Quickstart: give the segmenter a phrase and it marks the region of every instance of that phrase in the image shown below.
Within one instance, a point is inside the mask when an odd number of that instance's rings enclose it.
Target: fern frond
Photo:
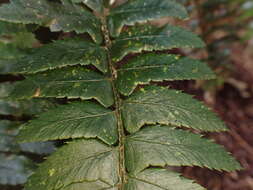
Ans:
[[[51,31],[76,32],[67,37],[28,51],[25,55],[0,60],[5,64],[10,63],[10,67],[1,69],[2,73],[23,74],[24,80],[16,82],[8,98],[19,99],[34,99],[38,100],[51,98],[63,100],[61,105],[51,108],[43,113],[38,113],[36,118],[24,124],[18,138],[19,142],[35,142],[64,139],[67,143],[46,160],[29,179],[25,186],[25,190],[145,190],[166,190],[170,189],[181,190],[204,190],[200,186],[163,167],[169,166],[198,166],[213,169],[230,171],[240,169],[240,164],[220,146],[193,133],[178,128],[189,128],[199,131],[225,131],[226,127],[222,121],[202,103],[196,100],[191,96],[175,90],[149,84],[153,81],[163,81],[209,79],[214,78],[214,74],[205,64],[193,59],[167,53],[157,53],[156,51],[178,48],[200,48],[204,46],[203,41],[196,35],[182,28],[168,24],[161,27],[144,25],[148,21],[168,16],[184,19],[188,16],[183,6],[173,0],[130,0],[117,7],[111,6],[105,7],[109,3],[102,0],[63,0],[59,2],[27,0],[12,0],[0,7],[0,20],[17,23],[34,24],[50,27]],[[135,57],[129,60],[123,58],[131,54]],[[88,33],[96,43],[89,41],[89,36],[82,33]]]

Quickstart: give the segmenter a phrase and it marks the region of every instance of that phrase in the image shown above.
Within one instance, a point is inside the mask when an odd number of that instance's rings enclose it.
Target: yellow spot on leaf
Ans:
[[[181,56],[176,56],[175,58],[177,61],[180,57]]]
[[[197,73],[198,72],[198,68],[194,69],[193,68],[192,73]]]
[[[74,86],[74,88],[77,88],[81,86],[81,84],[79,83],[75,83]]]
[[[55,169],[50,169],[48,173],[49,173],[49,176],[53,176],[55,172]]]
[[[140,88],[140,91],[145,93],[145,89],[144,88]]]

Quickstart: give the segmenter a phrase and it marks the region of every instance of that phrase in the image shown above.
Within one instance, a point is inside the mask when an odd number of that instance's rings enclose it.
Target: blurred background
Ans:
[[[215,139],[216,142],[225,146],[242,165],[245,169],[241,171],[226,173],[193,167],[181,167],[176,169],[182,172],[184,176],[194,179],[209,190],[253,190],[253,70],[253,0],[177,0],[186,6],[190,15],[190,19],[183,21],[178,21],[174,19],[168,18],[161,19],[149,24],[162,25],[168,22],[177,24],[189,29],[200,35],[207,45],[204,49],[191,51],[175,49],[174,52],[184,55],[188,55],[202,60],[208,64],[217,74],[217,79],[209,81],[191,81],[167,82],[162,84],[179,89],[194,95],[198,99],[203,101],[212,108],[226,123],[231,131],[224,133],[216,133],[204,134],[208,137]],[[62,143],[58,142],[34,143],[19,144],[15,143],[15,137],[18,133],[20,125],[33,117],[37,114],[55,106],[58,102],[48,99],[38,104],[35,100],[18,102],[8,101],[4,99],[8,94],[12,87],[11,82],[22,79],[22,76],[12,75],[0,75],[0,190],[21,190],[27,178],[45,157],[55,151]],[[71,36],[71,33],[64,33],[60,32],[54,33],[50,32],[47,28],[32,26],[26,27],[22,25],[16,25],[0,22],[0,72],[8,69],[7,60],[20,56],[34,48],[66,36]],[[116,5],[125,2],[120,0],[114,3]],[[8,2],[7,0],[0,0],[0,4]]]

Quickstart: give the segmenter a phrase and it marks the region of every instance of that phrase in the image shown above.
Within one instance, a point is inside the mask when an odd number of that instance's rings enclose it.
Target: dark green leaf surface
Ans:
[[[149,86],[151,87],[143,88],[134,94],[124,101],[122,110],[124,122],[126,129],[131,133],[138,131],[143,125],[148,124],[154,124],[158,123],[163,124],[172,124],[178,126],[183,126],[199,130],[208,131],[223,131],[227,129],[224,124],[218,117],[199,101],[195,100],[189,95],[179,92],[181,91],[172,90],[161,87]]]
[[[98,73],[88,69],[81,67],[71,67],[58,70],[53,70],[46,73],[39,73],[34,75],[30,75],[23,81],[15,83],[15,88],[10,95],[12,98],[23,99],[35,97],[51,97],[62,98],[66,97],[70,99],[76,98],[80,98],[83,100],[91,99],[93,98],[99,101],[103,105],[107,107],[111,106],[114,103],[112,90],[110,81],[102,75]]]
[[[135,175],[133,174],[129,176],[128,181],[128,182],[125,186],[125,190],[205,190],[204,188],[197,184],[193,183],[193,181],[186,179],[182,177],[178,174],[174,172],[169,171],[165,169],[147,169]]]
[[[25,190],[53,190],[57,189],[72,190],[78,189],[72,186],[78,186],[74,183],[80,183],[81,187],[84,187],[81,185],[89,185],[94,187],[98,187],[91,190],[101,190],[103,186],[105,190],[114,187],[118,182],[118,154],[116,149],[107,146],[95,140],[79,140],[70,143],[61,148],[53,155],[49,157],[47,161],[43,163],[32,177],[28,181],[25,187]]]
[[[148,127],[127,138],[126,147],[126,166],[129,172],[137,173],[150,166],[164,166],[168,165],[173,166],[195,166],[206,167],[212,169],[231,171],[233,170],[242,169],[238,162],[224,150],[221,146],[214,143],[208,140],[204,139],[199,135],[190,133],[186,131],[170,128],[166,126],[162,127],[158,126],[151,126],[153,127]]]
[[[170,25],[166,25],[160,28],[158,28],[151,26],[146,25],[140,26],[133,27],[126,31],[121,34],[118,38],[113,41],[112,48],[112,57],[114,62],[121,60],[125,56],[130,53],[138,53],[144,51],[162,50],[174,48],[196,48],[205,46],[200,38],[194,34],[182,28]]]
[[[184,7],[175,1],[173,0],[155,0],[157,1],[151,0],[130,0],[125,3],[111,10],[110,14],[108,18],[108,25],[112,36],[117,36],[120,34],[121,30],[124,25],[133,25],[138,22],[147,22],[147,21],[169,16],[175,17],[183,19],[187,18],[187,13]]]
[[[6,22],[0,21],[0,35],[6,35],[15,34],[19,32],[26,32],[26,28],[25,25],[21,24],[17,24]]]
[[[43,0],[11,0],[11,2],[0,7],[0,20],[5,21],[17,23],[32,24],[36,24],[50,27],[52,32],[60,31],[69,32],[74,31],[80,33],[88,32],[91,36],[96,42],[101,43],[102,39],[100,31],[100,23],[96,17],[91,13],[79,5],[70,3],[68,0],[63,1],[62,4],[55,2]]]
[[[170,80],[168,81],[177,80],[205,79],[213,79],[215,76],[213,72],[209,68],[206,64],[200,62],[186,57],[181,58],[175,55],[161,54],[162,55],[156,54],[151,53],[149,54],[141,55],[131,60],[126,64],[118,70],[118,79],[116,82],[117,87],[123,95],[128,96],[133,92],[137,85],[142,84],[148,84],[152,81],[156,81]]]
[[[34,168],[34,164],[28,159],[23,156],[17,156],[13,155],[9,156],[2,154],[0,154],[0,184],[7,185],[5,184],[12,185],[16,185],[25,183],[27,179],[32,173]]]
[[[78,102],[60,106],[47,112],[40,115],[37,119],[33,120],[28,123],[24,125],[19,135],[19,140],[22,142],[31,142],[53,140],[59,139],[78,138],[82,137],[89,138],[93,138],[97,137],[105,142],[109,144],[114,144],[118,139],[116,118],[114,112],[99,105],[94,103],[88,102]]]
[[[93,43],[85,41],[81,39],[68,39],[66,40],[56,41],[47,45],[42,46],[42,47],[31,50],[27,55],[17,59],[5,60],[4,65],[10,65],[7,70],[5,66],[4,69],[0,69],[0,73],[35,73],[41,71],[49,70],[68,66],[79,65],[93,65],[103,72],[106,72],[108,67],[107,62],[107,58],[106,54],[105,49]]]
[[[90,8],[93,10],[94,10],[98,12],[102,12],[103,10],[103,0],[70,0],[74,3],[81,3],[81,2],[85,4]]]

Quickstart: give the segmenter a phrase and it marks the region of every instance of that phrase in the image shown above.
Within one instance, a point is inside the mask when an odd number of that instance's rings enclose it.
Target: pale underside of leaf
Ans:
[[[23,143],[19,144],[20,146],[21,151],[23,152],[27,152],[36,154],[45,155],[53,153],[56,149],[56,147],[54,143],[55,142],[34,142],[30,143]],[[15,141],[16,143],[16,138]]]
[[[37,114],[41,112],[43,112],[55,106],[55,104],[54,103],[47,100],[33,99],[18,101],[13,101],[1,100],[0,98],[0,115],[12,115],[18,117],[24,115],[32,115]]]
[[[20,73],[24,74],[29,73],[35,73],[48,70],[69,66],[80,65],[93,65],[101,71],[103,72],[107,72],[107,59],[105,50],[97,45],[80,39],[69,39],[65,40],[56,41],[47,45],[45,45],[39,48],[36,48],[30,51],[26,55],[16,59],[5,60],[5,64],[9,65],[8,69],[0,69],[0,73]]]
[[[25,55],[27,55],[28,52],[25,50],[20,49],[16,47],[12,44],[4,44],[0,42],[0,73],[6,73],[10,71],[12,67],[13,60],[14,60],[21,57]]]
[[[126,143],[126,167],[130,173],[137,173],[150,166],[161,166],[163,167],[167,165],[172,166],[195,166],[206,167],[212,169],[231,171],[236,170],[241,168],[240,164],[228,153],[221,146],[214,143],[208,140],[204,139],[199,135],[165,126],[150,126],[152,127],[147,127],[133,135],[128,137]]]
[[[17,185],[25,183],[28,177],[32,174],[34,167],[35,167],[33,162],[27,158],[23,156],[11,155],[0,154],[0,184],[5,185]]]
[[[175,48],[199,48],[204,46],[204,42],[196,35],[182,28],[170,25],[166,25],[160,28],[155,28],[157,27],[146,25],[140,26],[132,27],[128,30],[124,32],[117,38],[113,41],[111,50],[112,54],[112,58],[115,63],[120,60],[125,56],[130,53],[138,53],[143,51],[164,50]]]
[[[5,120],[0,120],[0,150],[1,152],[12,153],[16,153],[19,151],[32,153],[41,154],[48,154],[54,152],[55,148],[54,143],[52,142],[44,142],[26,143],[18,144],[15,139],[17,135],[19,132],[19,128],[21,124],[21,123]]]
[[[128,64],[123,65],[119,70],[118,74],[118,78],[116,82],[117,87],[122,94],[126,96],[129,96],[139,84],[148,84],[152,81],[157,81],[155,82],[161,81],[168,80],[166,81],[177,80],[208,79],[212,79],[216,76],[207,65],[199,61],[184,57],[185,58],[181,58],[175,55],[161,54],[157,54],[149,53],[151,54],[141,55],[129,61]]]
[[[102,12],[103,10],[103,0],[70,0],[74,3],[83,3],[93,10],[97,11],[98,12]]]
[[[75,138],[79,138],[83,137],[88,138],[93,138],[97,137],[106,143],[111,145],[117,142],[118,138],[117,128],[116,117],[114,112],[99,105],[91,102],[80,102],[72,103],[65,105],[58,106],[58,107],[42,114],[38,116],[38,118],[31,121],[23,125],[22,129],[19,134],[19,138],[18,138],[20,142],[29,142],[44,141],[62,139]]]
[[[13,91],[11,92],[10,97],[13,98],[18,99],[54,97],[57,98],[63,98],[67,97],[69,99],[80,98],[84,100],[95,98],[99,102],[106,107],[111,106],[114,102],[112,90],[110,81],[102,75],[94,71],[81,67],[69,67],[64,69],[54,70],[49,71],[46,73],[41,73],[30,75],[24,80],[16,83]]]
[[[60,3],[50,1],[40,0],[41,1],[33,0],[11,0],[11,2],[0,7],[0,20],[5,21],[17,23],[30,24],[36,24],[50,27],[52,32],[60,31],[69,32],[74,31],[78,33],[82,33],[86,32],[90,34],[94,41],[98,43],[102,43],[102,38],[100,30],[100,23],[98,19],[91,13],[87,10],[80,6],[76,4],[72,4],[67,0]]]
[[[141,88],[138,92],[132,94],[129,98],[124,101],[123,106],[122,112],[123,116],[124,124],[128,132],[133,133],[137,131],[146,124],[172,124],[178,126],[182,126],[199,130],[208,131],[223,131],[227,129],[224,124],[216,115],[200,102],[194,99],[189,95],[182,93],[178,91],[155,86],[150,86],[145,88]]]
[[[6,120],[0,120],[0,152],[14,152],[18,150],[18,146],[14,140],[14,137],[17,135],[18,131],[18,123]]]
[[[8,82],[4,82],[6,83],[1,83],[0,88],[0,99],[5,98],[6,98],[13,89],[13,87],[12,83]]]
[[[193,181],[191,180],[186,179],[182,177],[178,174],[174,172],[164,169],[147,169],[135,175],[129,175],[128,182],[125,186],[125,190],[205,190],[204,188],[197,184],[193,183]]]
[[[112,10],[108,18],[108,25],[112,36],[118,36],[120,33],[124,25],[133,25],[138,22],[146,22],[150,20],[158,19],[163,17],[170,16],[179,18],[184,19],[188,16],[186,11],[184,7],[175,1],[171,0],[155,0],[157,1],[151,0],[131,0],[113,9]]]
[[[59,190],[57,189],[71,190],[76,189],[70,184],[80,183],[85,182],[85,185],[96,186],[98,187],[102,185],[113,188],[118,182],[118,154],[116,149],[107,146],[95,140],[79,140],[70,143],[61,148],[53,155],[48,158],[29,179],[25,187],[25,190]],[[71,186],[68,188],[69,184]]]

